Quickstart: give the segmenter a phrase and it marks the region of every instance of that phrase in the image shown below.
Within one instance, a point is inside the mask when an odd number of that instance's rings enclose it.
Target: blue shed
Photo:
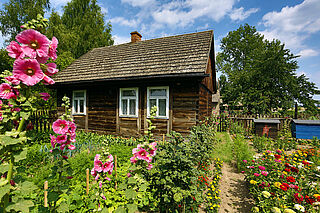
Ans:
[[[318,137],[316,138],[320,139],[320,120],[299,120],[293,119],[292,128],[292,136],[298,139],[313,139],[313,137]]]

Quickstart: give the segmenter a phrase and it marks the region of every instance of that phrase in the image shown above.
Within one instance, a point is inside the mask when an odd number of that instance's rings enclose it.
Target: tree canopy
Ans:
[[[50,4],[49,0],[11,0],[8,2],[3,4],[3,8],[0,12],[0,31],[3,36],[9,37],[8,41],[12,41],[18,33],[23,30],[19,27],[28,21],[36,18],[38,14],[44,15],[45,11],[50,9]]]
[[[227,36],[221,40],[221,51],[217,56],[217,69],[223,73],[220,77],[221,93],[224,102],[231,106],[242,106],[247,112],[256,113],[264,113],[279,109],[288,109],[292,107],[296,101],[311,110],[316,110],[315,103],[317,102],[312,98],[314,94],[319,94],[317,87],[304,75],[297,76],[296,72],[298,65],[296,60],[297,56],[293,54],[279,40],[267,41],[264,36],[257,32],[256,27],[247,25],[241,26],[236,30],[229,32]]]

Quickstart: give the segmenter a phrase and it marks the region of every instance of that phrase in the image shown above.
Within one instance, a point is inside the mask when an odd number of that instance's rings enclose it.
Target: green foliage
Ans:
[[[301,103],[305,107],[311,110],[316,110],[315,105],[316,101],[312,99],[313,95],[320,93],[314,83],[309,82],[309,80],[305,75],[297,76],[296,71],[298,67],[296,59],[298,56],[293,55],[279,40],[268,41],[264,39],[263,35],[259,34],[255,28],[246,24],[238,29],[230,32],[226,37],[221,40],[221,47],[222,52],[217,55],[217,68],[224,74],[220,77],[221,93],[222,97],[225,103],[232,107],[240,105],[244,107],[245,111],[255,113],[266,113],[278,108],[287,109],[291,108],[296,100]]]
[[[246,168],[245,167],[243,163],[243,160],[252,160],[254,152],[253,151],[250,147],[247,140],[241,135],[237,135],[233,140],[234,140],[234,151],[236,158],[236,160],[238,171],[242,171]]]
[[[38,14],[44,15],[45,11],[46,10],[50,9],[50,5],[49,0],[27,0],[29,1],[21,0],[11,0],[8,2],[3,4],[2,10],[0,10],[0,30],[3,36],[7,36],[9,37],[8,41],[14,40],[15,37],[22,29],[19,27],[24,24],[29,20],[36,19]]]
[[[217,133],[216,134],[217,142],[213,150],[212,155],[211,153],[212,158],[218,158],[227,163],[231,163],[234,158],[233,149],[234,145],[232,139],[231,141],[230,135],[226,132],[221,132]]]

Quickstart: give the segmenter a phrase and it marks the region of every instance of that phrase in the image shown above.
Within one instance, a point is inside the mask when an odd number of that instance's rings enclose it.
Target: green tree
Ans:
[[[0,12],[0,31],[3,36],[7,36],[9,37],[8,41],[14,40],[15,36],[23,30],[19,27],[28,21],[33,20],[31,19],[36,19],[38,14],[44,15],[45,11],[50,9],[50,4],[49,0],[11,0],[8,2],[3,4],[3,8]]]
[[[104,19],[104,15],[101,10],[101,7],[98,5],[96,0],[73,0],[64,7],[64,12],[61,18],[62,22],[65,26],[68,31],[75,33],[71,36],[73,45],[71,51],[75,59],[77,58],[94,48],[112,45],[113,41],[111,35],[111,23],[105,24]]]
[[[231,106],[242,105],[247,112],[256,113],[264,113],[281,108],[286,109],[293,107],[295,101],[297,101],[310,110],[316,110],[315,105],[316,101],[311,98],[315,94],[320,94],[314,83],[308,81],[305,75],[297,76],[296,71],[298,67],[296,59],[298,57],[291,53],[289,49],[285,49],[284,45],[278,40],[269,41],[264,39],[263,35],[259,34],[255,28],[246,24],[238,29],[229,33],[226,37],[221,40],[221,48],[222,52],[217,55],[217,69],[223,73],[220,78],[221,94],[224,102]]]
[[[14,59],[9,56],[7,51],[5,50],[7,49],[0,49],[0,72],[3,72],[5,70],[12,70],[12,66],[13,66]]]

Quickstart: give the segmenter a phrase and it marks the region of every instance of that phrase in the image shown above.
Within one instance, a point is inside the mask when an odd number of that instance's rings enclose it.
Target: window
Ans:
[[[148,87],[147,90],[147,113],[149,117],[150,115],[150,111],[153,106],[156,106],[157,108],[156,117],[161,118],[168,118],[169,116],[169,87],[167,86],[163,87]]]
[[[73,106],[72,109],[73,114],[80,114],[85,115],[86,113],[86,90],[75,90],[77,91],[73,91],[72,106]]]
[[[119,109],[120,116],[127,117],[137,117],[138,115],[138,88],[120,88],[120,96],[119,101],[120,101],[119,105],[120,107],[120,111]]]

